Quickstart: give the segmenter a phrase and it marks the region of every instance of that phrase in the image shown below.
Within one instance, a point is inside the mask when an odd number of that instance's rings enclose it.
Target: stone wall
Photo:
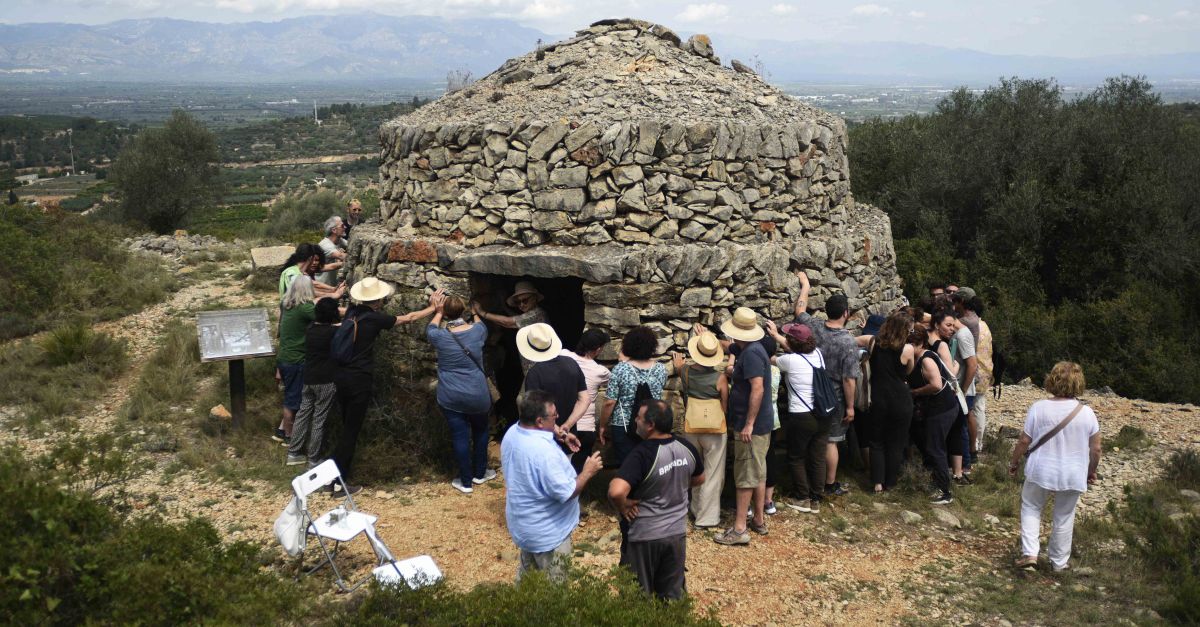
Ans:
[[[413,227],[418,234],[446,235],[467,247],[502,245],[654,244],[677,240],[713,243],[724,241],[747,244],[805,237],[828,239],[853,216],[855,206],[849,188],[844,125],[839,121],[832,127],[811,120],[784,126],[755,126],[726,122],[682,124],[625,121],[603,126],[588,122],[526,122],[522,123],[386,125],[381,132],[383,151],[381,213],[391,228]]]

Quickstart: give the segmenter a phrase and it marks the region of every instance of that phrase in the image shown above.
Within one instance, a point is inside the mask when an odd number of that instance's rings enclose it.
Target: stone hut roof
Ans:
[[[785,95],[738,62],[733,62],[734,69],[721,66],[706,35],[697,35],[684,42],[668,28],[639,20],[604,20],[577,32],[576,36],[507,61],[499,69],[464,89],[445,96],[384,126],[418,126],[446,123],[485,124],[491,122],[553,121],[587,120],[603,125],[629,120],[654,120],[688,124],[727,121],[756,126],[813,121],[833,129],[842,125],[839,118]]]

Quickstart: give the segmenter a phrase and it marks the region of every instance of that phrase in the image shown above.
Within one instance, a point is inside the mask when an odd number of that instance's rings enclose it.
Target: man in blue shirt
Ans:
[[[757,314],[748,308],[738,307],[732,318],[721,325],[721,331],[736,343],[740,350],[732,367],[726,369],[731,382],[726,424],[734,435],[735,510],[732,527],[714,537],[716,543],[726,545],[743,545],[751,543],[747,528],[765,536],[768,532],[764,516],[764,506],[766,471],[766,458],[773,426],[772,400],[767,398],[771,378],[769,357],[760,341],[765,331],[759,326]],[[747,525],[747,514],[753,501],[754,505],[753,520]]]
[[[544,391],[532,390],[527,392],[520,406],[519,422],[507,431],[501,444],[501,453],[506,485],[506,519],[509,532],[520,551],[517,579],[530,569],[546,571],[548,578],[557,581],[565,580],[564,560],[571,554],[571,535],[579,520],[578,497],[586,485],[603,467],[599,451],[587,458],[580,473],[576,474],[569,458],[556,443],[556,437],[573,450],[578,450],[578,440],[572,435],[557,430],[557,413],[554,398]]]

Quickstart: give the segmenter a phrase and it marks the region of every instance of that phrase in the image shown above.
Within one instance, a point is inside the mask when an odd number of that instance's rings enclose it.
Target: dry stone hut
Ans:
[[[477,298],[495,312],[515,279],[531,278],[547,296],[545,307],[568,347],[585,326],[607,328],[616,338],[633,325],[648,324],[660,336],[660,348],[683,347],[693,322],[718,323],[736,306],[747,305],[776,320],[788,316],[799,285],[791,269],[804,267],[813,281],[815,306],[832,292],[845,292],[853,306],[888,311],[900,296],[888,219],[879,210],[855,203],[850,191],[844,121],[780,93],[739,62],[724,68],[703,34],[684,41],[664,27],[636,20],[605,20],[565,40],[508,61],[488,77],[382,126],[382,221],[354,229],[352,276],[374,275],[411,294],[433,284]]]

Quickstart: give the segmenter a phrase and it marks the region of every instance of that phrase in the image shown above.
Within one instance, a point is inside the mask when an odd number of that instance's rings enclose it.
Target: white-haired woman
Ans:
[[[1023,430],[1013,451],[1009,474],[1016,476],[1022,457],[1026,457],[1021,512],[1021,555],[1014,564],[1020,568],[1036,567],[1040,550],[1039,539],[1041,516],[1048,499],[1053,496],[1053,515],[1048,547],[1048,555],[1053,571],[1067,570],[1072,544],[1075,509],[1080,496],[1095,479],[1101,452],[1101,438],[1097,418],[1092,410],[1075,398],[1084,391],[1086,384],[1081,367],[1076,362],[1058,362],[1045,379],[1044,389],[1054,397],[1033,404],[1029,409]]]
[[[305,333],[308,325],[316,319],[314,305],[316,298],[313,281],[308,275],[300,274],[293,279],[284,294],[279,325],[279,349],[277,353],[277,377],[284,387],[282,419],[275,438],[286,443],[290,437],[296,412],[300,409],[302,398],[305,349]],[[334,290],[334,299],[341,297],[343,288]]]

